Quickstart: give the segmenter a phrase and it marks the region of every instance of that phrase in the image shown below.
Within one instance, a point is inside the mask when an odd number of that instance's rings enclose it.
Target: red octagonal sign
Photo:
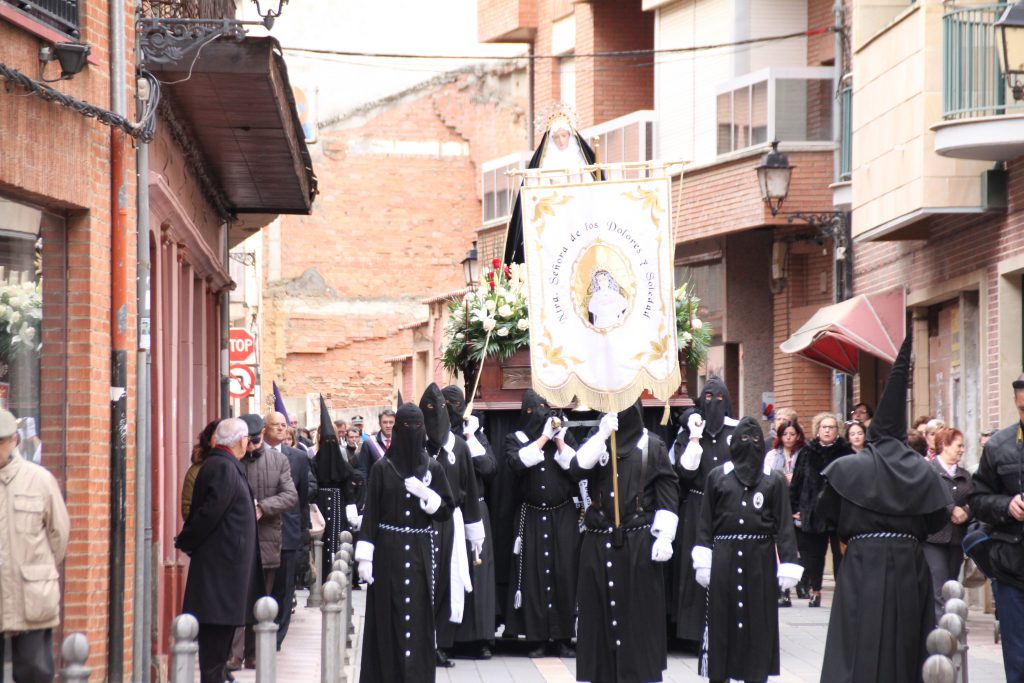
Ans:
[[[229,359],[230,363],[255,364],[255,340],[252,334],[243,328],[231,328],[229,339]]]

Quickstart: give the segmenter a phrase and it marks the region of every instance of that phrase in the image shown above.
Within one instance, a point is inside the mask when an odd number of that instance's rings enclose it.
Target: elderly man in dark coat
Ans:
[[[258,593],[262,592],[262,572],[258,550],[256,509],[253,495],[240,460],[245,455],[248,438],[248,427],[241,419],[231,418],[221,422],[215,431],[216,446],[207,457],[196,479],[190,514],[176,540],[176,547],[190,555],[191,559],[184,595],[183,611],[196,617],[200,625],[198,640],[200,672],[200,683],[224,683],[228,678],[226,665],[235,628],[252,621],[252,609]]]

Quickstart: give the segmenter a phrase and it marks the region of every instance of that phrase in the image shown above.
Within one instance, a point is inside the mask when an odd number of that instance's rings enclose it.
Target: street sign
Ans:
[[[252,395],[256,382],[255,374],[250,366],[238,364],[234,364],[229,367],[230,383],[229,393],[232,398],[241,399]]]
[[[252,334],[243,328],[231,328],[229,338],[229,361],[233,364],[255,364],[255,340]]]

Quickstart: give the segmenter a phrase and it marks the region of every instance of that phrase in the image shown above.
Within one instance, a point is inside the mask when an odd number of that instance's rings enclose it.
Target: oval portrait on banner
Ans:
[[[602,333],[617,327],[625,321],[633,304],[636,290],[635,281],[629,262],[615,245],[598,240],[580,253],[573,267],[572,280],[572,298],[576,314],[590,328]]]

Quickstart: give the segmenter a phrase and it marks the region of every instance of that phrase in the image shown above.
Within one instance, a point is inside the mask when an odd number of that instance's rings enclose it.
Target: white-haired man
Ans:
[[[201,683],[223,683],[229,679],[226,665],[235,629],[252,621],[252,610],[257,594],[263,594],[263,581],[258,552],[256,506],[241,459],[245,454],[249,439],[249,429],[245,421],[231,417],[218,424],[214,437],[216,445],[206,459],[196,479],[190,516],[176,540],[176,546],[191,557],[182,610],[195,615],[200,625],[198,640]]]

